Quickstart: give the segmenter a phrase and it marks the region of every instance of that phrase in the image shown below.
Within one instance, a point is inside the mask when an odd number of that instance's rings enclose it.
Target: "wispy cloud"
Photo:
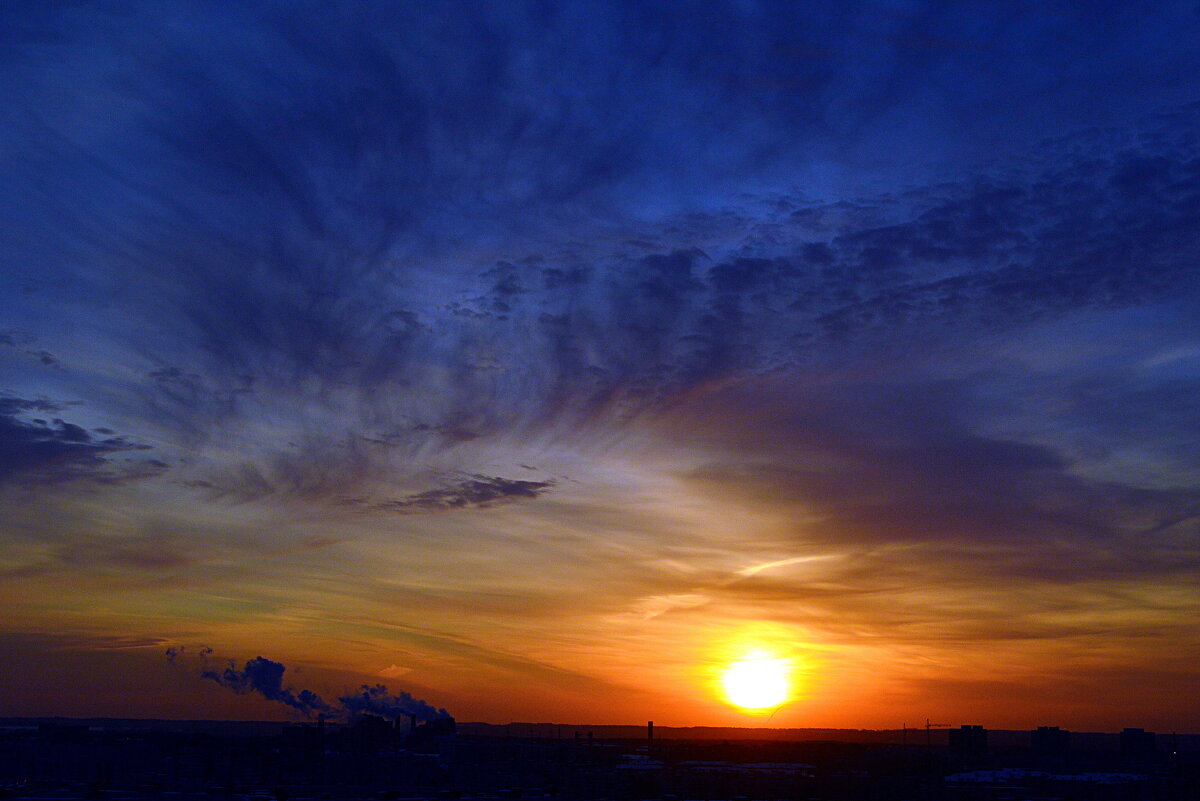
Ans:
[[[387,511],[407,513],[434,512],[476,507],[487,507],[523,499],[534,499],[554,486],[554,481],[527,481],[475,474],[444,487],[377,504],[377,508]]]
[[[1124,670],[1151,650],[1180,655],[1196,644],[1180,623],[1194,618],[1200,467],[1197,359],[1200,154],[1197,49],[1171,46],[1197,19],[1191,3],[1107,3],[1014,15],[1007,9],[850,3],[825,11],[787,3],[604,7],[458,4],[450,14],[387,3],[204,8],[188,0],[137,7],[14,4],[1,10],[0,103],[14,110],[1,135],[0,191],[10,198],[0,238],[0,485],[15,498],[0,525],[0,591],[40,625],[77,624],[84,603],[95,634],[141,640],[256,636],[356,644],[315,650],[367,680],[383,665],[409,664],[414,681],[534,681],[560,703],[578,687],[633,699],[637,666],[704,658],[695,642],[758,619],[847,654],[865,677],[890,646],[901,685],[922,693],[928,665],[1001,655],[1034,676],[1036,664],[1087,664],[1095,647]],[[269,664],[270,692],[303,703]],[[656,689],[677,699],[687,683],[674,673]],[[254,688],[245,664],[221,681]]]

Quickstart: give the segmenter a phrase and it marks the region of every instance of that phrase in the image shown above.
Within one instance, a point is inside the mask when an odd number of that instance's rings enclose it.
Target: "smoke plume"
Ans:
[[[207,670],[201,673],[203,678],[209,679],[240,694],[257,693],[270,700],[284,704],[310,717],[315,711],[327,713],[336,711],[310,690],[297,690],[283,685],[283,675],[286,669],[284,664],[259,656],[246,662],[243,669],[238,670],[233,662],[224,671]]]
[[[390,695],[385,685],[377,684],[373,686],[362,685],[356,693],[343,696],[338,699],[346,711],[352,716],[365,713],[378,715],[390,719],[395,719],[402,715],[412,716],[419,720],[426,721],[450,716],[445,709],[436,708],[404,691],[395,696]]]
[[[205,668],[199,675],[240,694],[258,694],[269,700],[284,704],[308,717],[318,712],[334,718],[351,719],[363,714],[372,714],[394,720],[404,715],[423,721],[451,717],[445,709],[435,707],[402,691],[395,695],[390,694],[385,684],[361,685],[357,691],[339,697],[340,706],[328,704],[316,693],[310,690],[285,686],[283,679],[286,668],[283,664],[261,656],[246,661],[241,669],[231,660],[228,667],[221,671]],[[174,646],[166,650],[166,657],[173,665],[185,650],[183,646]],[[202,664],[207,665],[206,658],[212,649],[204,648],[199,654]]]

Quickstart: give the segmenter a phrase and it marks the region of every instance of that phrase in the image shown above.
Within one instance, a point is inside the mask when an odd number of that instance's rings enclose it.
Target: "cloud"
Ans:
[[[26,355],[34,358],[44,366],[62,369],[63,365],[52,353],[43,349],[37,349],[30,347],[38,340],[33,334],[27,331],[15,329],[0,331],[0,345],[19,350]]]
[[[896,9],[879,18],[773,9],[771,26],[734,7],[715,7],[696,29],[665,10],[634,9],[645,38],[622,36],[621,14],[464,9],[460,26],[490,33],[468,49],[421,14],[369,5],[362,15],[316,20],[302,7],[242,27],[228,43],[171,25],[166,14],[53,13],[23,25],[17,46],[43,29],[104,65],[91,89],[120,99],[119,136],[60,119],[53,108],[40,108],[49,129],[12,134],[54,169],[36,171],[66,198],[106,197],[105,206],[92,208],[106,234],[82,243],[95,267],[49,267],[102,295],[111,282],[139,286],[137,297],[117,294],[121,313],[142,321],[171,320],[171,341],[127,342],[131,350],[160,360],[142,399],[162,422],[174,421],[194,444],[285,394],[315,418],[350,403],[360,417],[392,430],[412,421],[493,437],[517,426],[569,425],[603,413],[636,414],[711,380],[772,367],[798,350],[824,352],[892,329],[958,321],[1002,325],[1083,306],[1133,303],[1178,284],[1188,261],[1178,245],[1195,224],[1187,146],[1146,138],[1098,159],[1102,143],[1060,143],[1061,161],[1010,174],[947,182],[908,193],[819,202],[797,193],[776,195],[774,212],[746,203],[726,214],[707,207],[670,217],[684,191],[646,190],[669,213],[648,225],[620,206],[667,164],[743,198],[733,175],[787,162],[827,136],[835,141],[938,85],[951,61],[989,94],[997,83],[986,64],[971,61],[973,21]],[[598,218],[637,229],[645,247],[580,244]],[[34,195],[39,221],[72,242],[81,235],[59,204]],[[964,43],[933,60],[913,30],[941,30],[933,40]],[[92,47],[98,31],[115,29],[144,47]],[[773,86],[801,75],[806,92],[746,91],[746,86]],[[829,37],[875,54],[846,64]],[[465,230],[505,257],[492,260],[460,241]],[[1075,39],[1071,46],[1099,60],[1112,51]],[[1028,41],[1001,37],[988,47],[1023,51]],[[1182,118],[1146,123],[1176,133],[1190,123]],[[1127,35],[1149,36],[1150,21],[1133,21]],[[713,243],[712,231],[734,228],[737,238]],[[513,373],[532,362],[542,375],[520,379]],[[638,92],[608,93],[611,78]],[[419,42],[441,41],[435,60]],[[311,418],[295,425],[320,430],[324,421]]]
[[[50,653],[66,651],[158,649],[166,642],[160,637],[118,634],[51,633],[20,633],[10,632],[1,635],[6,645],[15,651],[24,650],[31,647]]]
[[[446,511],[468,508],[486,508],[519,500],[537,498],[555,485],[555,480],[539,481],[516,480],[478,474],[473,474],[446,487],[426,491],[379,504],[375,507],[386,511],[405,513],[422,513]]]
[[[61,565],[86,566],[95,570],[105,566],[120,568],[130,568],[141,571],[169,571],[188,566],[196,561],[179,542],[173,542],[167,537],[159,535],[142,535],[144,536],[110,537],[102,540],[73,542],[60,548],[56,555],[57,562]]]
[[[909,26],[949,26],[936,41],[971,41],[960,19],[897,11],[873,22],[890,31],[851,81],[823,35],[810,43],[810,22],[778,9],[783,40],[725,7],[688,35],[666,11],[636,11],[661,43],[626,42],[606,13],[585,21],[570,13],[464,11],[463,25],[493,32],[446,70],[417,46],[431,21],[371,7],[362,19],[334,18],[319,36],[303,8],[243,27],[229,44],[176,29],[155,13],[137,13],[121,21],[122,36],[154,46],[87,50],[106,65],[95,91],[122,99],[116,139],[41,107],[44,128],[11,133],[49,166],[21,180],[53,184],[28,199],[46,243],[70,243],[92,257],[45,256],[46,270],[86,298],[113,297],[95,322],[127,360],[145,366],[107,401],[195,459],[209,498],[248,501],[281,495],[316,502],[389,494],[385,484],[419,485],[436,469],[481,470],[472,454],[515,441],[551,442],[618,428],[722,384],[849,359],[907,342],[949,348],[962,331],[1001,332],[1071,313],[1133,307],[1187,295],[1195,249],[1194,159],[1196,108],[1180,108],[1117,133],[1073,134],[1011,162],[896,192],[855,192],[829,201],[791,189],[743,191],[736,167],[801,158],[766,146],[795,136],[812,141],[863,117],[837,99],[847,90],[887,117],[891,93],[924,85],[938,69]],[[647,188],[654,215],[624,205],[640,182],[657,183],[662,164],[687,165],[731,200],[716,205],[677,189]],[[63,47],[80,47],[116,21],[96,10],[87,19],[48,14],[25,33],[48,27]],[[616,47],[640,92],[618,98],[577,57]],[[558,54],[519,46],[530,30],[561,32],[576,45]],[[805,75],[806,99],[746,85],[778,86],[782,62]],[[455,506],[452,490],[392,501],[395,510]],[[102,233],[88,239],[63,204],[88,209]],[[828,22],[841,32],[880,38],[854,14]],[[596,93],[553,93],[568,74]],[[741,32],[732,41],[708,26],[720,19]],[[670,97],[679,114],[643,113]],[[132,334],[170,320],[160,338]],[[643,120],[629,131],[597,121]],[[15,343],[36,336],[23,328],[5,334]],[[222,445],[231,438],[243,444],[234,460]],[[890,92],[865,90],[883,80]]]
[[[792,388],[772,400],[765,386],[735,388],[699,403],[712,434],[729,445],[723,454],[693,471],[690,479],[711,491],[740,493],[757,503],[790,506],[822,522],[797,530],[801,537],[845,544],[963,543],[993,554],[992,572],[1017,569],[1041,573],[1052,566],[1064,577],[1074,569],[1081,580],[1105,571],[1121,572],[1142,562],[1145,537],[1191,519],[1200,503],[1200,491],[1191,488],[1157,489],[1078,476],[1070,458],[1045,445],[985,436],[970,430],[982,418],[968,384],[859,381],[807,393]],[[1076,543],[1084,551],[1068,562],[1038,563],[1051,543]],[[1127,554],[1129,562],[1107,560],[1110,547]],[[1165,562],[1144,567],[1149,574],[1170,569]],[[1029,550],[1027,563],[1019,555],[1035,542],[1042,544]],[[1011,564],[1001,554],[1013,548]]]
[[[98,437],[82,427],[55,416],[50,422],[41,418],[21,419],[31,413],[56,413],[62,411],[60,406],[45,400],[30,400],[3,396],[0,400],[0,483],[34,486],[81,480],[103,483],[114,483],[155,475],[165,469],[166,464],[155,460],[142,460],[127,464],[116,464],[110,455],[119,452],[148,450],[146,446],[121,437],[102,434]]]
[[[379,676],[385,678],[399,678],[404,675],[411,672],[412,668],[402,667],[393,663],[376,674]]]

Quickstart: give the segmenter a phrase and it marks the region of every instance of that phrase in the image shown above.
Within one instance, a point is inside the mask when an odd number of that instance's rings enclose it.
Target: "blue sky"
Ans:
[[[805,690],[777,724],[880,726],[939,712],[998,725],[1044,724],[1040,709],[1078,726],[1184,726],[1179,701],[1200,647],[1194,628],[1197,572],[1200,187],[1200,14],[1194,4],[844,3],[616,4],[16,3],[1,10],[0,297],[0,593],[16,612],[0,629],[27,688],[0,700],[0,711],[29,714],[126,709],[249,716],[283,712],[238,706],[161,658],[167,646],[305,665],[330,698],[358,681],[388,679],[467,719],[639,719],[648,703],[679,724],[743,720],[709,693],[710,674],[739,646],[760,640],[803,667]],[[97,684],[84,701],[65,692],[68,675]]]

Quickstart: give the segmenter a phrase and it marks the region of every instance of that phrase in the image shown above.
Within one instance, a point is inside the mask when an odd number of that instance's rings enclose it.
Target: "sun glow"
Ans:
[[[721,683],[727,700],[732,704],[745,710],[752,711],[771,709],[779,706],[791,697],[791,665],[789,661],[763,652],[757,652],[732,662],[723,670]]]

